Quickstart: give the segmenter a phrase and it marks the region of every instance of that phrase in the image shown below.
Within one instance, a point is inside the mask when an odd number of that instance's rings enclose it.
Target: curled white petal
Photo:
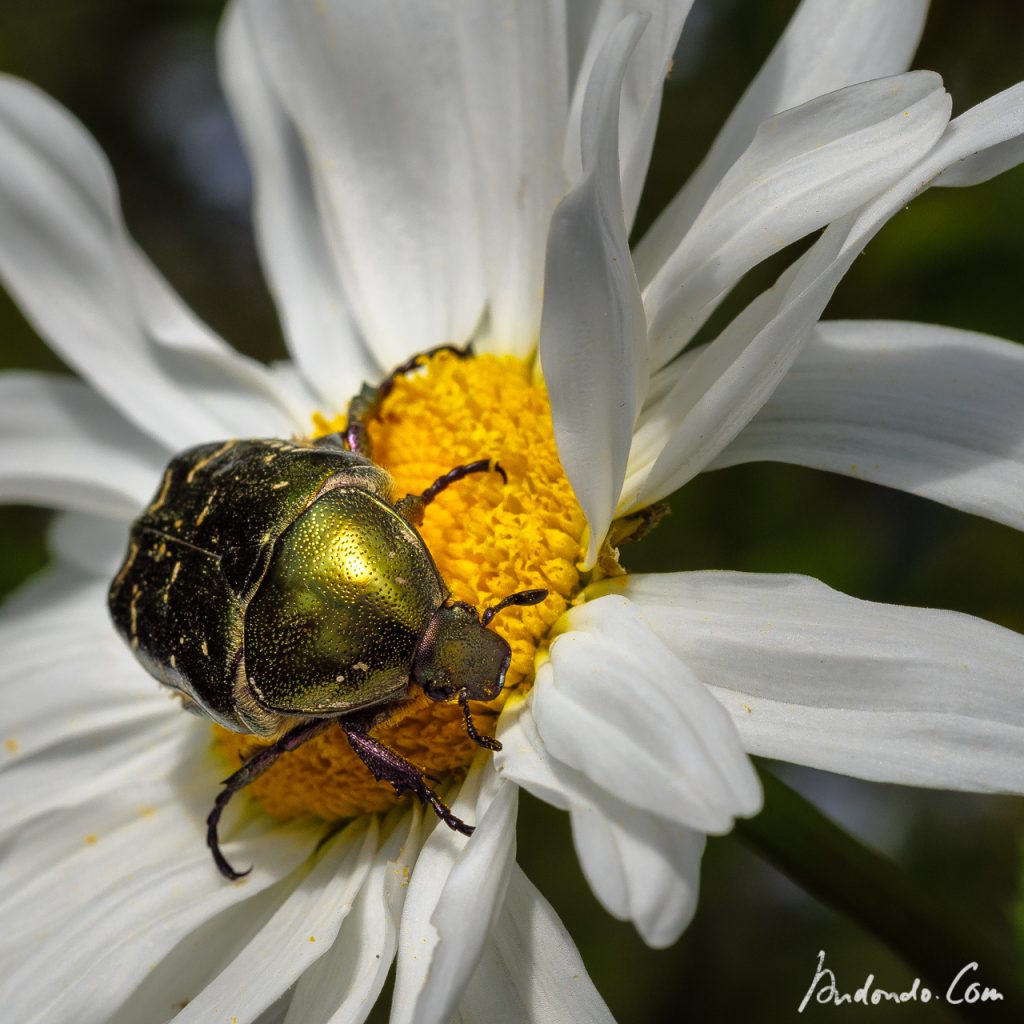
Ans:
[[[733,726],[701,682],[642,621],[629,601],[611,595],[569,611],[565,628],[551,645],[549,661],[540,667],[531,700],[539,734],[550,754],[624,802],[690,828],[717,833],[730,830],[734,816],[754,814],[760,807],[760,787]]]
[[[612,916],[633,922],[644,941],[660,949],[673,944],[691,920],[697,904],[700,862],[705,842],[704,834],[630,805],[583,774],[556,759],[542,741],[532,709],[532,700],[523,700],[507,705],[501,716],[498,734],[504,749],[495,755],[496,770],[542,800],[570,812],[574,843],[581,867],[596,897]]]
[[[570,179],[575,180],[581,171],[579,144],[584,98],[590,76],[603,46],[625,14],[640,14],[647,22],[648,27],[641,36],[625,70],[618,121],[618,145],[621,158],[622,201],[626,226],[632,227],[646,174],[659,114],[664,82],[671,69],[671,59],[693,0],[631,0],[626,4],[613,0],[600,0],[592,4],[567,3],[570,55],[579,54],[579,65],[570,69],[572,97],[565,139],[565,166]]]
[[[573,807],[571,817],[574,843],[581,866],[595,894],[609,912],[618,919],[633,921],[645,942],[655,948],[666,948],[674,944],[691,921],[698,902],[700,864],[706,838],[703,832],[679,826],[656,816],[622,806],[609,813],[606,807],[600,810]]]
[[[1018,84],[980,103],[951,124],[951,128],[966,130],[960,141],[964,154],[957,162],[950,165],[936,178],[934,184],[938,186],[968,186],[980,183],[1019,165],[1024,159],[1024,82]],[[968,138],[977,132],[977,148],[972,150]]]
[[[619,95],[626,63],[645,24],[635,16],[623,20],[605,45],[590,76],[583,112],[582,136],[582,179],[554,211],[548,243],[540,355],[550,394],[555,435],[562,464],[588,520],[590,538],[584,565],[592,566],[613,515],[624,477],[632,432],[647,383],[646,322],[630,258],[620,190],[618,143]]]

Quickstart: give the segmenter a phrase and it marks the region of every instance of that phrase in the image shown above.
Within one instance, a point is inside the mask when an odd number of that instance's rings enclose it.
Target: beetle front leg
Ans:
[[[220,850],[217,829],[222,812],[234,794],[264,774],[282,754],[292,751],[325,730],[332,723],[332,719],[314,719],[291,730],[275,743],[265,748],[245,762],[240,769],[223,781],[224,788],[215,801],[214,806],[207,818],[207,844],[222,875],[233,881],[250,873],[252,867],[240,873],[232,867]]]
[[[475,829],[458,818],[425,782],[424,773],[409,762],[367,734],[371,721],[358,718],[347,717],[339,720],[339,724],[343,730],[353,750],[376,780],[388,782],[400,796],[404,792],[412,792],[425,804],[429,804],[440,819],[451,829],[467,836],[472,835]]]
[[[417,526],[422,523],[424,510],[441,492],[454,483],[473,473],[488,472],[497,472],[502,478],[503,482],[507,484],[508,479],[506,471],[496,460],[482,459],[456,467],[437,479],[423,492],[417,495],[408,495],[396,502],[395,506],[405,519]]]
[[[495,739],[480,734],[476,729],[469,704],[470,695],[468,690],[464,687],[458,691],[457,699],[463,713],[465,726],[470,739],[479,746],[492,751],[501,751],[503,748],[501,743]]]
[[[364,383],[360,391],[350,402],[348,412],[348,420],[343,434],[348,450],[372,459],[371,444],[367,427],[367,422],[378,410],[381,403],[392,390],[397,380],[417,367],[422,360],[443,352],[449,352],[460,358],[466,358],[471,354],[469,345],[463,348],[450,345],[442,345],[414,356],[391,372],[387,378],[376,386]]]

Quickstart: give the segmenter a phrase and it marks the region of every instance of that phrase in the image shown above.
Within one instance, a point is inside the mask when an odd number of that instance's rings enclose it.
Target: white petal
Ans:
[[[516,788],[496,775],[489,756],[476,760],[452,807],[456,815],[477,825],[470,840],[439,822],[424,845],[411,879],[402,918],[391,1023],[444,1024],[449,1021],[482,951],[489,930],[502,905],[515,854]]]
[[[48,536],[48,546],[54,558],[106,583],[112,580],[125,555],[129,530],[129,523],[122,519],[113,519],[80,513],[61,513],[54,518]]]
[[[614,1024],[610,1012],[594,986],[568,933],[549,904],[518,867],[514,865],[503,909],[491,932],[491,936],[460,1005],[457,1020],[466,1024],[564,1024],[576,1021],[592,1024]]]
[[[73,873],[76,868],[87,871],[92,882],[103,868],[100,858],[112,865],[109,856],[113,849],[123,849],[125,842],[150,842],[159,832],[159,825],[147,824],[147,819],[161,818],[169,823],[170,835],[181,836],[183,845],[194,835],[185,815],[173,815],[166,760],[161,768],[157,758],[149,758],[144,766],[128,757],[109,786],[85,799],[61,807],[53,798],[28,809],[14,808],[15,820],[3,828],[3,879],[0,888],[0,913],[40,900],[32,921],[37,928],[42,928],[48,918],[60,921],[75,909],[67,903],[87,900],[89,891]],[[164,758],[176,755],[181,748],[180,737],[168,737],[150,723],[142,723],[137,731]],[[76,750],[74,754],[51,754],[64,771],[81,771],[96,766],[89,750]],[[65,876],[75,895],[57,901],[47,894]],[[126,753],[124,744],[114,738],[113,745]],[[46,861],[40,862],[40,849],[46,849]],[[103,851],[90,849],[102,840]],[[3,941],[9,943],[13,937],[5,931]]]
[[[857,0],[803,0],[765,64],[745,91],[701,165],[641,241],[635,253],[638,277],[646,287],[685,235],[714,188],[750,142],[759,124],[773,115],[849,85],[902,72],[909,66],[924,24],[928,0]]]
[[[526,357],[536,349],[540,323],[545,241],[552,212],[569,185],[562,163],[569,91],[566,63],[565,14],[563,2],[520,3],[515,0],[492,0],[457,6],[458,57],[463,62],[468,85],[465,91],[466,113],[480,189],[484,266],[489,296],[487,335],[476,347],[478,351],[497,351]]]
[[[96,764],[99,750],[72,746],[46,755],[60,770],[69,791],[61,808],[59,791],[41,804],[6,844],[11,871],[5,870],[0,930],[18,966],[7,975],[12,987],[4,1008],[16,1021],[105,1021],[143,983],[152,967],[188,936],[230,906],[257,895],[293,869],[311,850],[316,832],[307,825],[283,827],[251,813],[240,831],[233,827],[231,839],[244,838],[243,856],[253,856],[254,870],[244,883],[230,885],[217,873],[205,845],[205,817],[223,770],[198,757],[193,743],[155,741],[149,731],[151,758],[126,758],[116,771]],[[79,780],[105,777],[106,786],[83,787]],[[190,738],[179,730],[177,740]],[[202,749],[209,750],[208,732]],[[125,745],[112,739],[115,750]]]
[[[317,832],[307,824],[283,826],[253,814],[232,837],[244,840],[243,856],[252,857],[253,871],[242,885],[228,885],[216,870],[206,848],[204,820],[217,786],[217,774],[198,770],[183,790],[181,779],[190,765],[171,759],[144,771],[127,761],[119,784],[107,786],[107,792],[31,818],[5,842],[4,882],[0,904],[0,961],[18,966],[26,1004],[45,1011],[49,1000],[56,999],[61,1005],[81,999],[81,1015],[56,1013],[44,1019],[92,1020],[106,1018],[141,983],[156,962],[173,949],[177,940],[216,917],[224,908],[257,895],[283,877],[312,852]],[[94,992],[98,975],[83,965],[99,966],[110,954],[109,992]],[[90,757],[81,755],[63,765],[66,774],[90,770]],[[62,964],[35,979],[39,964],[56,955]],[[141,962],[117,947],[139,940]],[[171,986],[180,995],[192,996],[179,977]],[[152,893],[141,892],[147,880],[155,887]],[[65,967],[69,949],[75,952]]]
[[[938,76],[930,72],[912,72],[905,75],[851,86],[777,115],[761,125],[749,146],[724,176],[687,233],[643,294],[650,326],[652,360],[658,367],[669,362],[705,321],[715,303],[750,268],[801,237],[851,211],[898,180],[933,146],[948,122],[951,103]]]
[[[331,949],[299,979],[287,1015],[287,1024],[361,1024],[376,1001],[389,973],[397,946],[399,924],[410,875],[422,840],[423,820],[420,807],[396,809],[384,827],[385,840],[378,851],[353,907]]]
[[[376,817],[365,815],[348,826],[320,850],[309,873],[279,906],[272,917],[240,952],[189,1003],[176,1019],[183,1024],[206,1024],[209,1020],[237,1017],[239,1024],[250,1022],[292,986],[307,969],[328,951],[359,893],[376,852],[378,834]]]
[[[606,597],[571,610],[564,619],[566,629],[551,643],[550,660],[540,667],[531,698],[540,738],[554,758],[576,769],[621,801],[686,826],[717,834],[730,830],[734,816],[754,814],[760,807],[760,786],[732,725],[704,686],[644,623],[626,599]]]
[[[287,396],[287,400],[292,407],[309,411],[317,407],[317,398],[315,393],[302,376],[296,364],[287,359],[272,362],[268,368],[273,379],[275,388],[280,393]],[[333,396],[333,402],[327,405],[328,411],[338,407],[338,396]],[[347,398],[352,396],[342,396]]]
[[[619,121],[618,143],[621,160],[622,202],[627,228],[632,226],[646,175],[660,108],[663,86],[682,27],[692,5],[692,0],[633,0],[627,6],[616,0],[601,0],[596,4],[568,4],[570,54],[580,50],[579,65],[574,67],[573,98],[566,137],[565,165],[571,179],[575,180],[581,171],[579,142],[585,91],[589,88],[588,79],[602,49],[625,13],[632,11],[644,15],[647,24],[628,63],[623,80]]]
[[[379,363],[386,366],[442,343],[468,341],[484,311],[487,297],[482,255],[478,189],[467,124],[465,94],[471,86],[458,59],[458,22],[443,3],[405,4],[399,13],[388,4],[320,4],[307,0],[253,0],[247,5],[252,33],[268,79],[302,139],[336,271],[362,334]]]
[[[597,898],[613,916],[634,922],[646,942],[659,947],[670,945],[686,927],[696,907],[700,858],[704,843],[703,835],[632,807],[596,785],[590,779],[554,758],[541,741],[529,699],[505,705],[499,724],[499,737],[504,749],[495,755],[495,770],[546,802],[570,811],[575,845],[581,866]]]
[[[641,456],[631,461],[618,514],[663,498],[702,470],[739,432],[768,399],[798,355],[839,280],[870,239],[891,218],[947,168],[968,156],[1005,142],[1012,127],[990,107],[981,104],[952,121],[932,151],[902,179],[856,213],[831,224],[807,253],[784,273],[774,288],[760,296],[712,343],[697,351],[670,392],[647,415],[639,431],[653,434],[636,446]],[[1018,119],[1024,131],[1024,111]]]
[[[899,488],[1024,530],[1024,347],[971,332],[922,324],[876,321],[819,323],[813,338],[765,406],[713,463],[714,468],[759,460],[782,461],[841,473]]]
[[[0,500],[41,504],[102,514],[123,519],[132,518],[153,494],[168,452],[146,437],[80,381],[58,375],[14,371],[0,375]]]
[[[630,577],[616,587],[636,602],[655,633],[710,684],[733,716],[748,751],[868,779],[917,785],[983,791],[1024,791],[1024,700],[1020,686],[1024,639],[1015,633],[960,613],[877,604],[853,599],[806,577],[703,572]]]
[[[162,777],[175,767],[198,759],[207,776],[206,785],[212,799],[219,779],[209,755],[209,734],[187,730],[191,724],[161,713],[161,708],[118,707],[111,702],[98,702],[88,715],[57,719],[50,725],[55,735],[47,743],[37,739],[30,723],[11,730],[18,755],[6,757],[0,780],[0,793],[7,811],[0,835],[11,834],[39,816],[71,808],[127,786]],[[194,830],[197,843],[202,841],[200,829]],[[204,816],[196,812],[196,824]]]
[[[540,355],[551,398],[555,434],[561,460],[589,522],[590,540],[585,566],[592,566],[615,509],[624,476],[632,431],[647,383],[646,324],[629,252],[621,201],[617,139],[619,96],[626,63],[644,24],[636,15],[621,22],[600,54],[590,78],[582,117],[583,177],[556,209],[549,233]]]
[[[122,222],[111,170],[92,140],[69,114],[28,84],[10,78],[0,79],[0,214],[6,227],[0,235],[0,275],[40,334],[102,394],[154,438],[175,448],[226,434],[288,433],[296,427],[298,411],[283,409],[265,368],[236,354],[209,332],[185,307],[129,239]]]
[[[301,139],[275,94],[260,60],[249,22],[250,9],[237,2],[230,7],[220,29],[219,44],[220,67],[227,96],[249,154],[254,180],[254,222],[262,262],[281,317],[287,344],[309,387],[331,408],[357,392],[362,381],[380,378],[385,369],[374,362],[356,337],[320,220],[308,163]]]
[[[136,1024],[141,1021],[157,1022],[170,1020],[185,1008],[190,1000],[255,937],[307,874],[306,864],[301,866],[272,885],[216,913],[189,933],[157,963],[145,971],[142,981],[106,1024]],[[257,1018],[260,1024],[280,1018],[264,1013]]]
[[[146,676],[114,631],[106,609],[107,580],[86,579],[70,569],[49,570],[9,600],[0,614],[0,647],[5,653],[0,665],[0,690],[5,704],[4,727],[9,750],[0,761],[1,779],[27,760],[42,756],[52,747],[84,748],[95,731],[97,748],[103,747],[103,735],[123,730],[128,738],[144,724],[160,725],[180,718],[175,705],[157,692],[157,684]],[[59,772],[54,784],[72,794],[77,787],[94,785],[94,778],[73,776],[60,781]],[[21,790],[16,786],[6,802],[5,823],[15,816],[11,801],[23,799]],[[38,765],[28,773],[42,785],[43,769]]]
[[[940,186],[969,186],[985,181],[1024,162],[1024,83],[1019,83],[977,105],[970,114],[987,122],[987,137],[977,151],[966,156],[948,168],[933,183]]]

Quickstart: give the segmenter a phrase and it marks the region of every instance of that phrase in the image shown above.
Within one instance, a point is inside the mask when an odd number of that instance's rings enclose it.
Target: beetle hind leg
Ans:
[[[472,835],[475,829],[457,817],[426,783],[424,773],[409,762],[367,734],[368,724],[357,719],[343,718],[339,722],[353,750],[377,780],[389,783],[397,793],[413,792],[423,804],[429,804],[440,819],[451,829],[467,836]]]
[[[376,413],[381,403],[392,390],[396,381],[416,368],[422,360],[443,352],[449,352],[461,358],[466,358],[471,354],[469,345],[463,348],[451,345],[442,345],[427,351],[417,354],[391,372],[387,378],[376,386],[364,383],[360,391],[349,403],[348,419],[343,436],[349,450],[372,459],[371,446],[366,421]]]
[[[329,719],[314,719],[294,728],[272,745],[265,748],[245,762],[240,768],[223,782],[224,789],[219,793],[207,820],[207,844],[220,873],[230,880],[236,880],[248,874],[253,868],[240,872],[234,869],[224,856],[220,848],[217,830],[222,812],[234,794],[264,774],[282,754],[292,751],[325,730],[333,721]]]

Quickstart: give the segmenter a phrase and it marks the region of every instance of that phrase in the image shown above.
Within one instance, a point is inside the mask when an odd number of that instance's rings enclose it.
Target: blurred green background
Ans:
[[[256,260],[248,219],[249,179],[219,92],[212,44],[221,5],[213,0],[47,0],[5,0],[0,6],[0,69],[31,79],[68,106],[96,136],[115,168],[130,230],[192,307],[236,346],[265,360],[284,356],[279,330]],[[674,500],[672,520],[626,558],[631,568],[718,568],[809,573],[850,594],[879,601],[954,608],[1024,631],[1024,538],[1014,531],[883,488],[782,465],[757,465],[702,476]],[[813,975],[817,951],[825,948],[843,989],[852,991],[872,972],[884,988],[902,990],[915,973],[857,926],[821,906],[729,837],[709,843],[699,916],[676,948],[657,952],[646,949],[629,926],[613,921],[597,905],[577,870],[565,815],[524,797],[518,858],[573,933],[596,982],[620,1021],[790,1020]],[[1024,341],[1024,171],[1019,169],[979,188],[930,191],[884,230],[850,271],[829,308],[831,317],[888,317],[944,323]],[[868,842],[890,855],[934,894],[1019,954],[1024,910],[1020,904],[1022,802],[1009,799],[905,790],[787,768],[785,778]],[[791,0],[698,0],[667,88],[652,172],[641,208],[638,233],[686,179],[796,6]],[[982,0],[972,5],[936,1],[915,66],[940,71],[954,99],[954,114],[1024,77],[1024,3]],[[0,594],[45,564],[46,513],[18,507],[0,509]],[[0,367],[61,368],[6,297],[0,294]],[[881,1005],[864,1011],[874,1021],[952,1021],[949,1010],[934,1004]],[[782,265],[760,267],[742,294],[769,284]],[[822,1020],[858,1011],[811,1006],[803,1017]]]

